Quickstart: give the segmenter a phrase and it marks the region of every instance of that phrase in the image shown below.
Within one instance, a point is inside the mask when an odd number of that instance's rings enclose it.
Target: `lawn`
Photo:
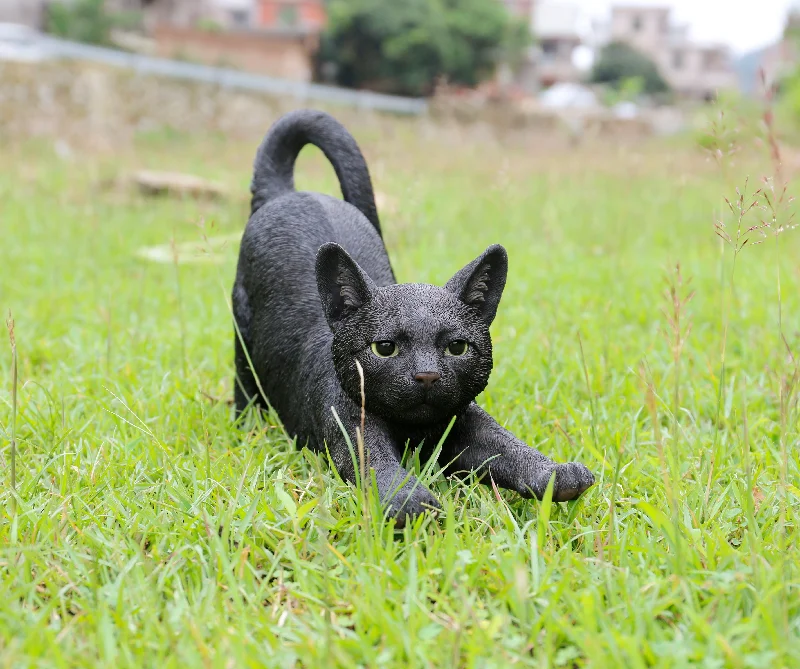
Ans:
[[[19,361],[18,407],[13,420],[10,346],[4,331],[0,350],[0,505],[0,662],[3,666],[306,667],[800,667],[799,430],[794,356],[800,356],[800,229],[747,246],[737,255],[714,234],[717,219],[735,236],[736,220],[723,203],[750,177],[748,194],[772,168],[764,156],[746,147],[720,170],[687,140],[641,146],[540,147],[534,138],[501,141],[428,124],[349,118],[373,171],[390,258],[401,281],[442,283],[493,242],[510,251],[509,281],[494,325],[495,371],[481,401],[508,429],[557,460],[582,460],[598,481],[578,502],[560,505],[528,501],[472,480],[451,482],[423,463],[410,461],[443,503],[444,512],[395,534],[371,503],[336,477],[322,457],[296,450],[274,417],[250,416],[240,430],[232,424],[232,330],[228,304],[256,142],[168,133],[146,135],[113,153],[56,150],[43,140],[0,146],[0,309],[13,314]],[[233,194],[221,202],[145,198],[123,184],[126,173],[142,167],[188,171],[223,182]],[[298,186],[336,193],[333,170],[310,150],[299,162]],[[143,259],[141,249],[174,242],[179,261]],[[11,490],[12,424],[17,438],[16,495]],[[743,223],[747,229],[764,213],[753,209]],[[676,325],[670,284],[681,307]]]

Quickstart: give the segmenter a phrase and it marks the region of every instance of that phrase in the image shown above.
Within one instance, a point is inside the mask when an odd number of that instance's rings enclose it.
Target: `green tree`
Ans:
[[[617,90],[621,90],[624,86],[629,86],[631,81],[638,80],[644,93],[651,94],[667,93],[670,88],[660,73],[657,66],[650,58],[628,45],[620,42],[613,42],[603,47],[593,69],[591,78],[592,82],[608,84]]]
[[[106,12],[103,0],[76,0],[72,2],[54,2],[49,5],[47,27],[48,31],[58,36],[66,39],[100,45],[108,43],[112,22],[111,18]]]
[[[423,95],[431,93],[437,80],[443,77],[452,83],[474,85],[492,74],[497,64],[502,61],[514,63],[531,40],[526,26],[512,18],[498,0],[332,0],[329,5],[329,25],[322,44],[320,61],[336,64],[336,79],[339,84],[351,87],[366,87],[399,94]]]

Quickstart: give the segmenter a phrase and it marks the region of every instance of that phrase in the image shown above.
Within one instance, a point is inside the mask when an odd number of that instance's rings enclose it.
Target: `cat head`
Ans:
[[[325,316],[333,334],[332,350],[335,369],[343,389],[354,402],[361,404],[360,378],[355,361],[363,368],[365,405],[369,412],[395,422],[423,425],[445,422],[466,408],[486,386],[492,369],[492,347],[489,328],[495,316],[506,280],[508,255],[503,247],[494,245],[454,275],[444,288],[423,284],[400,284],[379,288],[339,245],[330,243],[321,247],[317,255],[316,278]]]

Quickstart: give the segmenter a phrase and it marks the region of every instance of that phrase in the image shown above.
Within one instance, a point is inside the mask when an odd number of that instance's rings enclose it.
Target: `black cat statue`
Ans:
[[[422,445],[429,458],[454,418],[438,458],[450,474],[476,473],[524,496],[541,498],[554,471],[554,501],[574,500],[595,482],[592,473],[580,463],[557,464],[515,437],[474,402],[486,386],[493,366],[490,331],[506,281],[508,259],[504,248],[495,244],[455,274],[443,288],[424,284],[397,284],[384,245],[367,165],[353,137],[331,115],[305,109],[288,114],[274,124],[257,152],[253,179],[251,215],[242,239],[232,299],[235,323],[235,405],[238,414],[251,405],[273,408],[298,445],[325,452],[326,447],[343,480],[357,479],[352,452],[343,433],[342,426],[354,445],[361,421],[363,372],[366,464],[374,472],[380,499],[400,527],[408,518],[440,506],[433,494],[400,465],[404,445]],[[293,171],[297,155],[307,143],[319,147],[333,165],[341,186],[344,201],[317,193],[294,191]]]

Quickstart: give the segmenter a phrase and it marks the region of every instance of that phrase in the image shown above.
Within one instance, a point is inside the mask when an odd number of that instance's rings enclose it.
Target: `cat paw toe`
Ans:
[[[388,510],[388,516],[395,518],[395,525],[396,529],[402,529],[408,521],[413,519],[424,513],[436,512],[442,508],[438,501],[430,491],[419,485],[409,493],[404,489],[398,492],[394,499],[389,503]]]
[[[566,463],[556,467],[556,480],[553,495],[553,500],[557,502],[563,502],[575,500],[584,492],[594,484],[595,480],[593,474],[589,471],[587,467],[579,463]]]
[[[566,463],[556,465],[551,469],[540,470],[533,485],[527,488],[530,492],[526,497],[534,496],[539,500],[543,499],[547,487],[554,470],[556,475],[553,490],[553,501],[564,502],[575,500],[595,483],[594,476],[585,466],[579,463]]]

